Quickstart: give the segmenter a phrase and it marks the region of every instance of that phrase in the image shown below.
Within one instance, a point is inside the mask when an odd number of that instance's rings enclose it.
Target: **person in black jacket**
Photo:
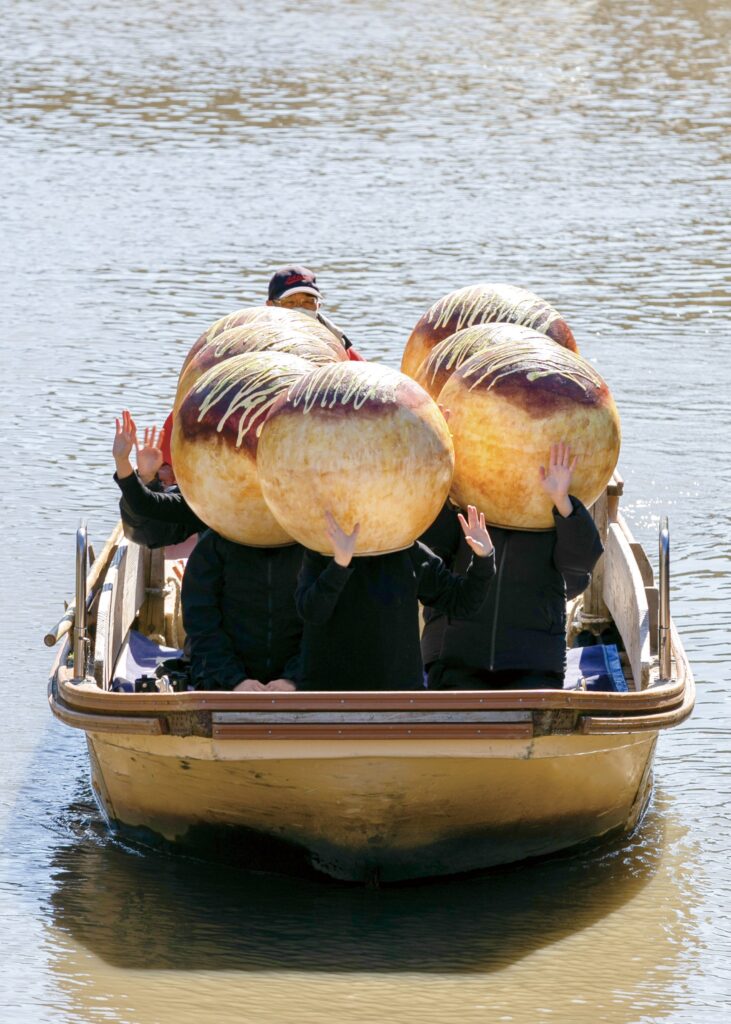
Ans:
[[[304,621],[300,688],[312,690],[403,690],[423,687],[424,677],[419,645],[418,601],[452,617],[477,613],[495,570],[492,543],[483,518],[470,506],[467,520],[459,516],[466,547],[477,555],[465,567],[465,575],[454,575],[446,569],[440,558],[418,541],[400,552],[358,558],[351,564],[359,527],[347,535],[327,512],[327,528],[334,552],[334,558],[306,551],[296,593],[296,605]]]
[[[162,464],[163,432],[156,438],[155,429],[145,430],[143,447],[138,447],[135,423],[128,410],[124,410],[121,419],[117,419],[113,450],[116,468],[114,479],[121,491],[120,512],[125,536],[144,547],[155,548],[181,543],[189,537],[208,528],[194,513],[178,489],[163,490],[157,474]],[[133,447],[137,449],[138,472],[134,471],[130,461],[130,455]]]
[[[183,579],[181,598],[184,626],[190,643],[191,677],[196,688],[210,690],[294,690],[299,676],[299,655],[303,624],[296,610],[294,596],[304,548],[296,544],[273,548],[258,548],[234,543],[209,530],[203,533],[188,560]]]
[[[575,462],[567,444],[552,445],[548,468],[540,467],[539,483],[554,502],[554,529],[543,531],[522,531],[491,527],[496,557],[496,574],[485,601],[476,614],[455,622],[441,612],[424,611],[426,622],[422,637],[422,654],[428,674],[428,688],[463,689],[562,688],[566,664],[566,598],[580,594],[589,583],[592,571],[603,549],[594,521],[579,500],[568,494]],[[456,511],[447,505],[421,539],[459,572],[470,554],[460,536]]]
[[[228,541],[210,529],[193,512],[179,493],[153,492],[133,470],[129,457],[136,444],[136,427],[127,410],[117,423],[113,451],[117,470],[114,477],[130,510],[145,522],[147,531],[153,527],[163,530],[156,538],[163,544],[174,543],[184,538],[198,532],[202,535],[188,560],[183,578],[181,602],[191,664],[191,682],[200,690],[292,690],[296,686],[302,625],[293,600],[304,549],[295,544],[276,548],[257,548]],[[152,460],[146,460],[138,451],[138,468],[149,470]]]

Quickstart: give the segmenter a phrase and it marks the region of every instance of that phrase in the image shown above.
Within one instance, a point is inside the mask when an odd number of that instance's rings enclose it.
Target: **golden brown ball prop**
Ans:
[[[234,356],[253,351],[270,351],[287,352],[298,356],[317,366],[347,359],[347,351],[331,333],[327,341],[304,330],[297,324],[265,323],[250,323],[231,328],[217,335],[204,345],[188,363],[179,378],[174,407],[174,413],[190,389],[207,370]]]
[[[476,505],[492,525],[527,530],[553,527],[552,502],[540,485],[539,466],[547,466],[551,443],[568,442],[579,459],[570,491],[589,507],[601,494],[616,467],[620,443],[619,415],[607,385],[589,363],[580,356],[545,340],[501,343],[469,359],[451,377],[439,396],[440,404],[449,408],[456,462],[451,495],[459,506]]]
[[[516,323],[536,330],[572,351],[577,351],[577,346],[571,329],[555,308],[530,291],[507,284],[480,283],[457,290],[441,298],[417,322],[406,344],[401,366],[401,372],[414,376],[421,364],[436,344],[458,331],[475,324],[494,322]]]
[[[263,499],[257,473],[256,458],[259,431],[269,411],[279,395],[311,370],[313,365],[288,353],[252,352],[236,356],[207,371],[189,391],[175,416],[172,441],[172,453],[178,484],[188,504],[207,525],[231,541],[252,546],[278,546],[293,542],[292,538],[274,518]]]
[[[276,404],[262,429],[257,458],[262,491],[269,506],[286,531],[311,550],[333,553],[325,528],[325,510],[330,510],[341,527],[349,533],[360,522],[356,554],[374,554],[406,548],[432,523],[447,496],[452,477],[454,455],[447,425],[435,403],[415,382],[396,371],[377,364],[350,362],[319,368],[297,382]]]
[[[299,328],[310,337],[315,337],[329,344],[340,343],[327,328],[313,317],[298,310],[274,306],[260,305],[244,308],[219,319],[200,335],[186,356],[181,369],[181,376],[189,363],[203,347],[225,331],[247,324],[270,325],[278,325],[285,329],[289,327]]]
[[[546,340],[546,336],[538,332],[520,325],[505,323],[476,324],[457,332],[440,342],[433,348],[416,373],[414,379],[436,400],[450,377],[470,358],[489,349],[499,343],[512,341],[517,343],[533,340],[541,342]]]

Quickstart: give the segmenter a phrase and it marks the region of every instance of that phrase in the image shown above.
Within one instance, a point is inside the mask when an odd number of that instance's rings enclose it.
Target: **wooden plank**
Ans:
[[[485,724],[481,726],[470,726],[458,723],[437,725],[417,723],[410,727],[394,724],[333,724],[268,725],[234,724],[230,725],[214,724],[211,735],[218,739],[368,739],[388,738],[408,739],[441,738],[447,739],[462,738],[501,739],[531,738],[533,734],[532,723]]]
[[[609,497],[617,497],[617,498],[623,494],[624,481],[617,468],[616,467],[607,486],[607,493]]]
[[[605,491],[588,510],[595,522],[601,541],[605,544],[609,524],[619,518],[618,510],[620,497],[623,493],[623,480],[616,467]],[[587,626],[591,628],[592,620],[598,624],[608,622],[610,617],[604,598],[604,576],[606,571],[604,556],[601,555],[592,573],[592,579],[584,594],[583,617]]]
[[[163,607],[164,625],[164,634],[168,645],[177,648],[184,648],[186,637],[183,622],[181,600],[181,587],[188,554],[194,545],[189,544],[194,538],[190,538],[185,544],[166,548],[163,573],[164,589],[164,603]],[[186,553],[182,558],[177,552],[184,548]]]
[[[619,524],[611,522],[608,529],[605,547],[604,600],[622,638],[628,655],[636,688],[640,690],[645,689],[649,682],[650,659],[649,612],[644,582],[628,541]]]
[[[122,644],[144,602],[149,550],[126,540],[119,544],[105,576],[98,606],[94,655],[94,677],[99,687],[106,690],[110,684],[114,665]]]
[[[653,568],[645,551],[641,544],[635,540],[630,528],[623,516],[620,514],[615,518],[628,542],[644,584],[649,613],[650,654],[655,657],[658,652],[658,610],[659,606],[658,589],[655,585]]]
[[[158,635],[164,638],[164,602],[163,579],[165,553],[163,548],[150,550],[148,562],[147,588],[146,599],[141,608],[139,618],[139,630],[146,636]]]
[[[609,614],[604,599],[605,555],[601,555],[593,570],[591,580],[584,594],[584,600],[583,615],[589,626],[594,619],[602,622],[608,620]],[[588,510],[594,520],[602,542],[605,542],[609,522],[608,509],[608,499],[605,491]]]
[[[616,521],[619,513],[619,500],[623,493],[623,480],[616,467],[607,487],[607,498],[608,520],[610,522]]]
[[[247,712],[213,712],[212,719],[214,724],[294,724],[299,723],[322,724],[405,724],[410,726],[416,723],[448,724],[452,723],[476,725],[482,723],[519,723],[532,721],[532,711],[508,711],[422,712],[410,710],[398,712],[352,712],[304,712],[294,711],[273,713],[269,711]]]
[[[637,563],[645,588],[654,586],[654,575],[653,570],[647,555],[642,546],[638,541],[630,540],[630,547]]]

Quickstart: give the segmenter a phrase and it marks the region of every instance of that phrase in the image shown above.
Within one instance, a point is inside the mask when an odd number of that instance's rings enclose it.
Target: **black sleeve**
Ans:
[[[300,653],[298,650],[297,654],[293,655],[286,663],[281,673],[281,677],[290,681],[296,684],[301,680],[301,664]]]
[[[570,496],[573,509],[571,515],[564,517],[555,509],[553,514],[556,530],[556,541],[553,554],[554,565],[564,578],[568,598],[575,597],[586,589],[591,579],[591,573],[603,551],[603,546],[594,521],[585,507],[577,498]]]
[[[144,516],[135,515],[125,498],[121,497],[119,506],[124,536],[141,546],[153,549],[181,543],[191,536],[191,530],[184,524],[164,522]]]
[[[447,568],[452,568],[460,543],[462,532],[458,521],[456,509],[448,501],[443,507],[435,520],[418,540],[441,558]]]
[[[342,590],[353,571],[352,566],[344,567],[337,564],[334,559],[306,550],[299,575],[295,597],[297,612],[303,620],[319,624],[327,622],[332,615]]]
[[[188,559],[183,579],[181,597],[184,627],[190,641],[191,651],[191,672],[194,683],[201,688],[229,690],[247,677],[246,667],[236,653],[230,638],[223,628],[221,606],[223,582],[223,560],[217,546],[218,536],[212,531],[205,532]]]
[[[495,574],[495,560],[494,549],[489,556],[481,557],[473,556],[464,576],[451,573],[437,555],[418,541],[415,547],[415,556],[419,562],[418,570],[419,578],[418,596],[422,604],[455,618],[467,618],[477,613],[485,600],[490,582]]]
[[[203,532],[209,528],[197,517],[180,492],[153,491],[142,482],[136,472],[120,480],[115,472],[114,479],[121,491],[127,506],[135,516],[150,518],[162,522],[174,523],[183,526],[189,530],[188,536],[198,532]]]

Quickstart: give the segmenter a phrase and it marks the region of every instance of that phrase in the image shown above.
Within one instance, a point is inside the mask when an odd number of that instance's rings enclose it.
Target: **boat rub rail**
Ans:
[[[306,700],[293,694],[253,701],[252,695],[234,694],[245,700],[222,702],[217,692],[208,703],[197,694],[143,695],[104,694],[111,700],[102,708],[90,709],[73,701],[74,696],[88,695],[69,684],[50,681],[49,701],[52,712],[68,725],[92,732],[187,736],[194,735],[220,739],[351,738],[521,738],[562,733],[590,734],[660,730],[678,725],[690,715],[695,701],[692,684],[671,701],[656,692],[656,700],[630,710],[626,704],[608,706],[605,694],[581,695],[596,698],[591,704],[583,703],[584,711],[592,710],[595,714],[583,714],[579,708],[565,704],[546,707],[541,694],[533,690],[530,702],[517,693],[511,705],[502,692],[495,701],[469,694],[452,694],[450,699],[428,700],[437,695],[417,694],[404,707],[403,694],[373,694],[373,701],[365,702],[362,694],[353,702],[347,699],[335,704],[331,694],[309,694]],[[180,699],[197,695],[195,702]],[[400,698],[384,702],[383,697]]]
[[[683,677],[643,691],[622,693],[552,690],[514,691],[426,691],[422,692],[404,691],[279,693],[275,695],[229,691],[191,691],[186,693],[146,694],[115,693],[94,688],[83,689],[76,683],[59,678],[59,695],[66,703],[78,709],[113,714],[124,714],[197,710],[214,711],[262,711],[266,710],[299,711],[464,710],[509,709],[600,711],[623,713],[630,711],[653,711],[674,707],[684,701],[685,683]]]

